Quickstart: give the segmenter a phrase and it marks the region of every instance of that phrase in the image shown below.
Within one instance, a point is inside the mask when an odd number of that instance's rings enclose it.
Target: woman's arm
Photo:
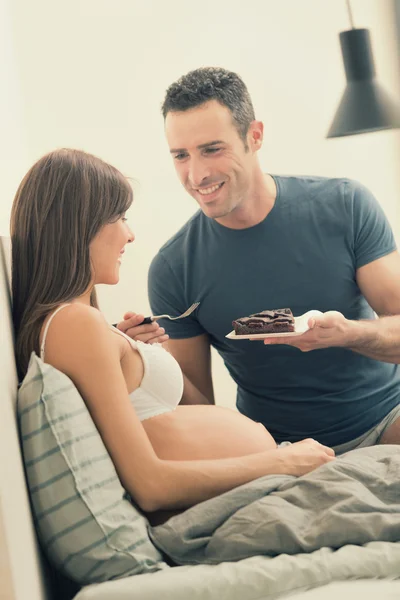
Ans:
[[[46,361],[70,377],[82,395],[110,455],[123,485],[143,510],[147,512],[163,509],[185,508],[219,494],[264,475],[274,473],[303,474],[332,459],[334,452],[312,440],[308,440],[282,449],[269,451],[240,458],[196,461],[165,461],[157,457],[143,427],[132,406],[121,369],[118,345],[110,343],[109,327],[101,313],[92,307],[76,303],[56,315],[49,330],[46,342]]]

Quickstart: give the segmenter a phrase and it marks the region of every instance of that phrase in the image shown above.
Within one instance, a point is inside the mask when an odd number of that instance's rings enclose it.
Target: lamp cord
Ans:
[[[350,2],[350,0],[346,0],[346,2],[349,18],[352,30],[353,29],[355,29],[354,24],[353,16],[351,7]]]

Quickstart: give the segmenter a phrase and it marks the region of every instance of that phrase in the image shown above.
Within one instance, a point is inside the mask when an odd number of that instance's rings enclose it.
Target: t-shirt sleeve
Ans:
[[[368,189],[357,182],[349,182],[349,190],[352,196],[353,228],[355,267],[357,269],[392,252],[396,250],[396,245],[393,233],[387,218],[382,208],[374,196]]]
[[[166,314],[173,316],[177,316],[183,313],[192,304],[199,300],[187,297],[183,284],[162,254],[158,253],[153,260],[150,266],[148,277],[148,291],[150,304],[153,315]],[[191,315],[175,322],[168,319],[160,319],[159,322],[165,329],[171,339],[184,339],[198,336],[206,333],[196,317],[196,311]]]

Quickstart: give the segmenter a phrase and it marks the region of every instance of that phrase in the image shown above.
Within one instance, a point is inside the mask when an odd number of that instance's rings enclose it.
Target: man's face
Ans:
[[[256,161],[255,154],[261,143],[260,138],[255,144],[253,127],[261,126],[259,133],[262,140],[262,125],[255,122],[251,125],[248,135],[248,151],[233,122],[231,112],[216,100],[212,100],[198,107],[184,111],[167,113],[165,122],[166,136],[178,176],[184,187],[197,202],[206,216],[216,219],[223,218],[239,208],[251,191],[254,166]]]

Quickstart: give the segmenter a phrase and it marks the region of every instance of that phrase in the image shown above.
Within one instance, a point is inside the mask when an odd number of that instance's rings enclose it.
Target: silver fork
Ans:
[[[188,316],[194,312],[198,306],[199,306],[200,302],[196,302],[191,305],[185,312],[178,316],[173,317],[167,314],[146,317],[139,325],[152,323],[155,320],[163,318],[167,318],[170,320],[176,320],[184,318]]]

